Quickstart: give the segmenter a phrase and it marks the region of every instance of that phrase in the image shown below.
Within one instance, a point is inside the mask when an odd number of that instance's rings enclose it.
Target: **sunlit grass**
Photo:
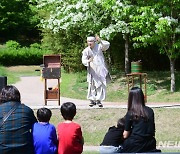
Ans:
[[[78,122],[81,125],[86,146],[90,146],[91,145],[95,146],[99,146],[102,141],[105,134],[110,126],[116,125],[117,120],[125,115],[127,109],[78,109],[74,121]],[[162,142],[167,141],[179,141],[180,143],[180,131],[179,127],[180,119],[180,115],[179,108],[154,108],[156,129],[156,134],[157,146],[160,141]],[[50,122],[57,126],[58,123],[63,121],[63,119],[60,113],[60,110],[54,109],[52,110],[53,114],[53,115]],[[179,152],[180,149],[174,149],[170,150],[162,148],[163,152]]]

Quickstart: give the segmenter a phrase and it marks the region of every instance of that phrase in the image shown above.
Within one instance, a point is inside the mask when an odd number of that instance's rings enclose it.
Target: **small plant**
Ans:
[[[41,49],[41,45],[37,43],[34,43],[30,45],[30,48]]]
[[[15,41],[11,40],[10,40],[6,42],[6,48],[13,49],[19,49],[21,47],[19,43]]]
[[[153,84],[148,84],[147,88],[148,94],[148,95],[152,95],[156,93],[157,87],[156,85],[152,83]]]

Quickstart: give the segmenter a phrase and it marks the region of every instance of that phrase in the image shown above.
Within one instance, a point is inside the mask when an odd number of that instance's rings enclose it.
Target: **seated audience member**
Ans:
[[[0,95],[0,153],[3,154],[34,154],[32,133],[31,133],[33,125],[37,120],[35,116],[34,115],[33,110],[27,106],[23,104],[21,104],[21,98],[20,93],[16,87],[11,85],[9,85],[2,88]]]
[[[160,152],[160,150],[156,150],[155,130],[154,114],[153,110],[149,107],[145,106],[144,95],[141,89],[137,87],[133,87],[130,91],[129,93],[128,100],[128,109],[127,113],[125,117],[125,128],[123,135],[125,140],[123,144],[123,148],[122,152],[129,152],[127,153],[134,152]]]
[[[83,146],[84,142],[82,134],[81,127],[79,124],[72,121],[74,117],[76,114],[76,108],[75,104],[70,102],[65,102],[67,103],[62,104],[61,109],[61,114],[65,121],[63,122],[58,124],[58,138],[59,142],[58,147],[58,154],[81,154],[83,150]]]
[[[120,118],[117,123],[117,127],[113,126],[108,129],[108,131],[105,136],[102,143],[100,145],[100,153],[103,154],[109,154],[120,153],[122,150],[123,138],[123,134],[124,128],[125,118]]]
[[[46,108],[41,108],[37,110],[37,117],[39,122],[36,122],[33,127],[33,136],[34,144],[35,154],[56,154],[57,152],[57,147],[58,143],[57,139],[56,130],[55,126],[49,123],[50,119],[52,115],[52,113],[50,109]]]

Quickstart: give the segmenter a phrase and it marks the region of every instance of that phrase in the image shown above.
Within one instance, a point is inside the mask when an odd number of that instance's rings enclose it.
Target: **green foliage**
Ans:
[[[152,95],[156,93],[157,87],[156,85],[152,83],[153,84],[148,84],[147,88],[148,94],[146,95]]]
[[[14,39],[19,40],[20,38],[29,37],[33,38],[37,37],[38,33],[37,27],[35,27],[39,22],[39,18],[37,15],[37,8],[35,7],[35,3],[29,2],[29,0],[1,0],[0,3],[0,36],[2,40]]]
[[[169,1],[164,0],[156,3],[152,1],[145,6],[143,4],[141,7],[137,8],[137,13],[135,17],[134,16],[131,24],[136,30],[134,34],[135,35],[133,39],[134,43],[134,47],[139,47],[143,46],[146,47],[150,45],[155,44],[159,47],[159,52],[166,55],[169,59],[170,63],[171,77],[171,92],[175,92],[175,76],[174,72],[175,68],[175,60],[179,57],[180,53],[180,47],[178,41],[179,43],[180,37],[180,25],[178,21],[179,19],[179,15],[178,13],[180,9],[179,4],[179,0]]]
[[[53,53],[48,50],[46,49],[41,49],[39,44],[38,46],[37,42],[36,44],[33,44],[29,47],[20,47],[20,44],[18,42],[14,41],[8,41],[6,44],[6,48],[0,49],[0,61],[1,65],[9,66],[20,65],[38,65],[43,63],[43,56],[44,54],[48,54]]]
[[[70,71],[77,71],[82,69],[81,58],[81,53],[84,47],[87,35],[92,34],[98,33],[104,27],[109,24],[110,18],[109,14],[109,10],[105,9],[102,4],[98,1],[93,0],[88,2],[86,0],[78,1],[80,0],[68,1],[60,1],[56,0],[52,2],[53,1],[47,1],[41,0],[37,1],[39,10],[42,17],[41,24],[41,28],[43,28],[43,41],[44,45],[49,46],[51,50],[62,55],[62,62],[65,70]],[[104,0],[103,3],[104,5]]]
[[[61,54],[61,61],[64,68],[67,72],[78,71],[82,70],[83,68],[81,61],[81,58],[83,47],[82,48],[83,43],[83,41],[82,44],[78,43],[81,42],[82,40],[75,35],[71,35],[70,39],[63,31],[62,31],[58,33],[52,33],[51,31],[47,31],[43,33],[44,36],[42,45],[44,49],[45,48],[46,48],[52,51],[56,54]]]
[[[63,1],[55,0],[50,1],[48,0],[36,0],[39,15],[42,19],[39,26],[43,32],[43,44],[53,51],[55,53],[60,53],[62,56],[62,62],[68,72],[82,67],[80,61],[72,55],[74,55],[80,58],[80,54],[85,46],[85,39],[87,35],[98,33],[101,37],[112,41],[109,57],[111,64],[122,69],[124,65],[124,56],[129,54],[124,54],[124,43],[123,38],[130,42],[127,50],[131,51],[132,59],[136,58],[132,52],[139,52],[140,50],[132,49],[135,47],[140,47],[141,51],[146,50],[144,47],[149,47],[151,52],[152,48],[152,45],[156,44],[157,46],[153,48],[154,52],[158,47],[164,49],[164,41],[160,42],[161,38],[156,28],[158,20],[162,17],[166,17],[170,16],[170,8],[172,8],[174,19],[177,19],[178,5],[178,0],[172,2],[168,2],[165,0],[156,2],[152,1],[144,1],[136,0],[138,1],[122,0],[124,1],[116,0],[101,0],[103,1],[95,0],[90,1],[84,0]],[[169,44],[171,53],[179,51],[178,46],[179,41],[176,38],[173,44]],[[168,39],[174,37],[171,35],[166,35],[169,33],[164,33]],[[173,24],[172,28],[175,28],[177,32],[179,27]],[[168,6],[176,6],[174,7],[166,7]],[[131,46],[133,42],[133,47],[131,47]],[[174,36],[178,38],[177,35]],[[129,38],[125,36],[130,36]]]
[[[72,45],[66,52],[62,53],[62,57],[63,65],[64,69],[69,72],[76,71],[76,72],[81,71],[82,71],[83,67],[84,68],[81,62],[82,49],[79,49],[78,46],[74,45]]]
[[[134,30],[136,29],[135,33],[133,34],[137,35],[133,37],[134,42],[134,47],[139,47],[143,46],[147,47],[149,45],[156,44],[159,48],[160,53],[166,54],[169,58],[170,59],[177,59],[180,54],[179,49],[180,47],[178,41],[179,43],[179,37],[180,31],[177,12],[179,5],[177,5],[178,1],[169,2],[165,1],[164,1],[153,4],[154,3],[148,3],[151,5],[143,6],[137,8],[137,14],[132,18],[132,22],[130,23]],[[168,5],[174,7],[167,7]]]
[[[30,45],[30,48],[39,49],[41,49],[41,45],[37,43],[34,43]]]
[[[156,39],[159,43],[160,49],[161,52],[167,54],[169,58],[173,58],[175,59],[180,55],[179,48],[180,50],[180,45],[179,47],[178,43],[180,40],[177,36],[180,34],[180,33],[178,34],[177,35],[176,30],[178,25],[180,26],[178,23],[178,19],[173,19],[173,17],[167,17],[159,19],[159,20],[156,25],[156,36],[155,34]],[[176,46],[176,48],[173,47]]]
[[[19,49],[21,47],[19,43],[15,41],[11,40],[10,40],[6,42],[6,48],[9,49]]]

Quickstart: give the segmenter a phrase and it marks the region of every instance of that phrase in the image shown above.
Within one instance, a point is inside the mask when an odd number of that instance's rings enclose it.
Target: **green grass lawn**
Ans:
[[[12,84],[17,82],[19,81],[21,76],[40,76],[40,71],[34,71],[36,70],[40,70],[40,67],[38,66],[18,66],[6,67],[0,66],[0,76],[7,76],[8,80],[8,84]]]
[[[150,102],[180,102],[180,97],[179,99],[180,93],[180,72],[176,72],[176,92],[172,93],[171,91],[170,93],[170,79],[169,77],[170,73],[168,72],[148,72],[147,91],[147,101]],[[78,73],[72,73],[68,74],[62,71],[61,96],[82,99],[86,99],[87,89],[88,83],[87,85],[86,78],[86,72]],[[108,84],[107,89],[107,94],[106,101],[113,102],[127,102],[128,92],[127,80],[123,73],[119,73],[119,74],[112,75],[112,80],[110,84]],[[139,82],[135,80],[135,81],[138,87],[139,86],[138,84]]]
[[[102,141],[105,134],[110,126],[116,125],[118,118],[122,117],[126,114],[126,109],[105,109],[101,108],[103,109],[78,109],[74,121],[78,122],[82,127],[83,134],[85,141],[85,145],[89,146],[90,145],[99,146]],[[155,117],[156,131],[156,135],[157,145],[162,145],[159,143],[162,143],[170,141],[177,142],[175,141],[180,142],[180,131],[179,127],[180,119],[180,115],[179,108],[156,108],[154,109]],[[58,123],[63,121],[63,120],[60,114],[60,111],[56,109],[52,109],[53,115],[50,122],[57,126]],[[171,152],[169,151],[177,152],[180,148],[179,146],[179,149],[169,149],[171,150],[165,148],[161,149],[165,152]]]

